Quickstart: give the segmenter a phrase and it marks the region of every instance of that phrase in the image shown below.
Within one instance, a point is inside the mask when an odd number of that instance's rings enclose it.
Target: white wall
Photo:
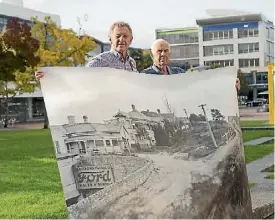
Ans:
[[[265,65],[264,60],[265,62],[265,53],[266,51],[265,47],[266,41],[265,28],[265,24],[262,20],[260,23],[259,21],[259,53],[260,63],[260,67],[264,67]]]

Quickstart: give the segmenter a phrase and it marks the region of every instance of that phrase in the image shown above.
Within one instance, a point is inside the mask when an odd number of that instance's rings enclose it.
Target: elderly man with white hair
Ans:
[[[166,41],[162,39],[157,39],[159,40],[154,41],[151,47],[152,58],[153,60],[153,65],[145,70],[141,71],[142,73],[151,74],[166,75],[183,73],[185,72],[182,68],[169,66],[168,65],[170,61],[170,47],[167,41]]]
[[[169,66],[168,65],[170,61],[170,47],[168,42],[163,39],[156,39],[158,40],[154,41],[151,47],[152,57],[153,61],[153,65],[150,67],[140,72],[143,73],[150,74],[165,75],[178,74],[186,72],[182,68]],[[240,89],[240,82],[238,78],[237,77],[235,86],[238,92]]]

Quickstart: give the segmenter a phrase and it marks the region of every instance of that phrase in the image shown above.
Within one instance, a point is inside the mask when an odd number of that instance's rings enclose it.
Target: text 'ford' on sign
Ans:
[[[110,166],[79,166],[75,167],[75,176],[78,190],[95,189],[100,189],[114,183],[114,177],[112,169]]]

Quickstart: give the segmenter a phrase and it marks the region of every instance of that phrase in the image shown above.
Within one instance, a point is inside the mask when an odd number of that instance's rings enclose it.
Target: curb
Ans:
[[[255,208],[252,212],[252,218],[255,219],[265,219],[274,214],[274,201],[271,202],[265,205]]]

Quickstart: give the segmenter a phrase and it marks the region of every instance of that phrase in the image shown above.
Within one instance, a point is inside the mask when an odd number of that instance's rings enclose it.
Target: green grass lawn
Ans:
[[[268,173],[266,177],[264,178],[269,179],[274,179],[274,165],[273,165],[269,167],[268,167],[260,172],[267,172]]]
[[[274,179],[274,173],[270,173],[264,178],[269,179]]]
[[[245,154],[245,159],[246,163],[249,163],[253,161],[263,157],[273,152],[274,152],[274,145],[272,144],[264,144],[266,145],[251,146],[247,146],[244,148]]]
[[[250,182],[249,184],[249,188],[251,188],[255,186],[257,184],[253,182]]]
[[[62,187],[52,142],[50,134],[48,130],[38,130],[34,131],[0,131],[0,168],[1,172],[0,185],[0,218],[34,218],[57,218],[61,219],[68,218],[65,206]]]
[[[33,130],[31,131],[0,131],[0,168],[1,172],[0,185],[0,219],[6,218],[8,219],[23,218],[66,219],[68,218],[57,163],[55,157],[52,140],[49,130]],[[245,147],[245,158],[247,163],[275,151],[273,145],[269,144],[260,147],[250,146]],[[274,131],[243,131],[245,140],[272,135]],[[250,187],[255,186],[251,182]]]
[[[246,131],[242,131],[243,135],[243,141],[246,142],[251,140],[256,139],[263,137],[274,137],[274,131],[272,130],[256,130],[258,131],[254,130],[250,131],[251,130],[244,130]]]
[[[260,172],[274,172],[274,165],[272,165],[272,166],[265,169]]]
[[[253,120],[245,121],[247,120],[242,120],[240,121],[241,127],[260,127],[267,126],[271,126],[267,120]]]

